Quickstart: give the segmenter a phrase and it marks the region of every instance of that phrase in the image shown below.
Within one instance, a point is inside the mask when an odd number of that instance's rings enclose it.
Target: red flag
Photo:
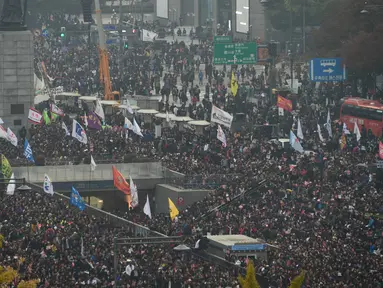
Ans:
[[[292,101],[283,97],[279,95],[278,94],[277,101],[277,105],[278,107],[290,112],[292,111]]]
[[[382,159],[383,159],[383,143],[381,142],[379,142],[379,158]]]
[[[115,166],[112,166],[113,173],[113,177],[114,185],[115,187],[126,195],[125,200],[128,204],[130,209],[131,205],[131,195],[130,186],[127,182],[123,176],[117,169]]]
[[[114,167],[116,166],[112,166],[113,172],[113,177],[114,185],[117,189],[126,194],[130,194],[130,186],[120,172]]]

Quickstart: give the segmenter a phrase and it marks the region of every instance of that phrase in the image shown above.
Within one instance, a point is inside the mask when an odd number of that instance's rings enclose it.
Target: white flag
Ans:
[[[297,134],[297,137],[303,140],[304,138],[301,125],[300,119],[298,118]]]
[[[63,117],[65,115],[63,111],[63,110],[58,107],[53,103],[51,103],[50,106],[50,111],[53,113]]]
[[[148,195],[147,194],[147,199],[145,205],[143,209],[144,214],[146,214],[150,219],[152,218],[151,213],[150,204]]]
[[[291,130],[290,133],[290,137],[289,142],[292,148],[297,151],[301,153],[305,152],[304,151],[304,150],[302,146],[299,141],[299,140]]]
[[[7,133],[8,141],[9,141],[15,146],[17,146],[18,142],[18,140],[16,136],[11,130],[10,128],[7,129]]]
[[[347,134],[351,134],[350,133],[347,127],[346,123],[343,123],[343,133],[347,135]]]
[[[84,126],[87,127],[88,127],[88,122],[87,117],[88,117],[85,111],[84,113],[84,117],[83,115],[84,119]]]
[[[132,108],[128,99],[127,98],[126,103],[127,109],[126,107],[127,111],[131,114],[134,114],[134,112]]]
[[[211,122],[215,122],[215,123],[223,125],[228,128],[230,128],[233,120],[233,116],[227,112],[213,105],[212,107],[211,118]]]
[[[103,121],[105,118],[105,116],[103,108],[101,104],[100,100],[96,100],[96,104],[95,111],[94,110],[95,114],[97,114]]]
[[[7,186],[6,194],[9,195],[14,195],[14,194],[16,187],[15,180],[14,180],[15,178],[14,173],[12,173],[11,178]]]
[[[323,137],[321,133],[321,129],[319,124],[317,124],[318,135],[321,142],[325,142],[324,141]]]
[[[65,131],[66,132],[66,136],[69,136],[70,134],[70,133],[65,123],[63,121],[62,123],[62,127]]]
[[[143,137],[143,135],[141,131],[141,129],[137,123],[135,119],[133,119],[133,127],[134,125],[133,130],[133,132],[138,135],[142,137]]]
[[[87,136],[84,129],[77,121],[73,119],[72,133],[72,137],[76,138],[79,142],[86,144],[87,144],[88,140],[87,141]]]
[[[137,188],[134,182],[133,181],[131,175],[130,177],[130,181],[131,197],[131,207],[133,208],[137,206],[138,206],[138,193]]]
[[[357,139],[357,141],[359,141],[361,137],[360,131],[357,123],[355,121],[354,125],[354,129],[353,133],[356,135]]]
[[[327,130],[330,138],[332,138],[332,130],[331,121],[330,114],[330,110],[328,110],[327,120],[325,124],[325,127]]]
[[[52,195],[54,194],[53,187],[53,185],[48,175],[46,174],[45,173],[44,178],[43,189],[45,193]]]
[[[130,120],[126,117],[125,118],[125,122],[124,127],[125,129],[134,130],[134,127]]]
[[[148,30],[142,29],[142,33],[141,34],[143,43],[144,42],[154,42],[155,38],[158,37],[158,34],[154,32],[152,32]]]
[[[224,148],[225,147],[227,146],[226,140],[226,137],[223,130],[222,129],[220,125],[218,125],[217,134],[217,139],[221,141]]]
[[[97,166],[91,154],[91,160],[90,165],[91,167],[91,171],[95,171],[95,170]]]
[[[0,124],[4,124],[4,120],[3,122],[2,118],[0,118]]]
[[[170,122],[170,119],[168,111],[166,111],[166,122]]]
[[[8,140],[8,137],[7,132],[4,127],[0,125],[0,138],[2,138]]]

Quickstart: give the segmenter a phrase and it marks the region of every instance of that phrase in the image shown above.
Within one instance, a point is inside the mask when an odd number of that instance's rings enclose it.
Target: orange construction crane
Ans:
[[[99,0],[95,0],[96,16],[97,26],[99,38],[99,59],[100,63],[99,67],[100,81],[104,87],[104,100],[115,100],[115,93],[112,92],[112,85],[110,75],[109,62],[109,58],[108,51],[106,47],[105,35],[103,27],[100,5]],[[119,96],[118,99],[119,100]]]

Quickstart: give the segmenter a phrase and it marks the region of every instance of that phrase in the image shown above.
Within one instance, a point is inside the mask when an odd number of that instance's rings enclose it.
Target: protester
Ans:
[[[145,125],[137,115],[127,117],[137,122],[143,137],[134,129],[124,127],[126,114],[121,112],[108,116],[98,129],[91,128],[83,116],[92,111],[82,102],[69,107],[61,103],[56,104],[82,124],[88,140],[86,145],[69,135],[63,127],[71,129],[73,120],[68,116],[56,117],[47,111],[49,121],[22,131],[18,138],[27,138],[39,165],[54,165],[88,163],[90,156],[110,162],[129,162],[132,158],[160,160],[164,167],[186,174],[183,181],[171,179],[177,187],[213,190],[206,198],[182,210],[175,220],[171,221],[168,214],[158,214],[150,219],[142,210],[144,202],[130,211],[112,211],[127,219],[169,236],[182,235],[190,241],[200,234],[241,234],[263,239],[270,244],[267,260],[255,259],[257,272],[268,279],[269,287],[287,287],[294,276],[306,269],[305,287],[379,287],[383,283],[381,254],[382,236],[381,225],[382,201],[375,183],[377,178],[369,167],[376,162],[380,139],[362,127],[359,134],[348,130],[338,121],[339,107],[335,105],[343,95],[337,87],[322,84],[318,90],[307,81],[307,70],[296,74],[302,84],[297,93],[289,93],[292,109],[285,109],[283,115],[276,106],[276,95],[269,94],[267,69],[260,71],[250,65],[218,68],[213,65],[211,42],[193,45],[175,42],[164,44],[158,49],[144,45],[135,48],[133,53],[125,52],[126,61],[120,78],[117,47],[110,47],[111,78],[115,89],[127,94],[162,95],[163,111],[210,122],[213,105],[230,113],[235,117],[231,127],[210,125],[199,134],[186,126],[184,130],[170,122],[155,139],[154,125]],[[0,231],[5,237],[1,254],[5,264],[21,270],[24,279],[39,278],[44,285],[58,287],[77,287],[88,285],[107,287],[113,284],[113,235],[132,236],[126,229],[112,225],[103,218],[97,218],[69,206],[64,200],[35,192],[6,196],[0,206],[2,225]],[[170,280],[173,287],[236,287],[237,268],[225,269],[191,256],[178,255],[168,246],[120,247],[121,266],[129,266],[128,274],[118,273],[119,284],[129,287],[164,287]],[[99,81],[97,57],[91,60],[89,66],[87,44],[81,36],[69,43],[54,37],[47,39],[35,38],[37,70],[40,76],[45,73],[38,69],[43,61],[53,86],[63,86],[65,91],[77,91],[82,94],[104,94]],[[0,141],[0,151],[15,165],[25,164],[24,141],[15,146],[3,137]],[[76,17],[58,17],[56,25],[80,25]],[[244,268],[247,259],[228,253],[226,260]],[[278,82],[282,83],[289,78],[282,65]],[[35,108],[41,112],[50,105],[48,101]],[[55,22],[42,17],[38,20],[49,26]],[[222,129],[225,138],[217,139],[218,129]],[[283,138],[290,138],[290,145],[281,143]],[[147,28],[154,28],[156,24],[145,23]],[[92,47],[92,55],[97,55],[96,46]]]

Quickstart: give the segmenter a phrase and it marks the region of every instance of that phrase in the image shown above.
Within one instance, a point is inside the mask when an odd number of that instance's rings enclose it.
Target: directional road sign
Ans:
[[[347,79],[346,67],[343,63],[342,58],[315,58],[310,61],[310,77],[311,81],[318,82],[338,82],[343,81]]]
[[[47,29],[43,29],[42,32],[42,34],[44,37],[48,37],[49,35],[49,33]]]
[[[217,43],[232,43],[232,37],[230,36],[214,36],[214,42]]]
[[[249,64],[256,64],[257,60],[257,44],[254,42],[249,42],[247,43],[214,43],[214,56],[213,60],[215,65],[222,65],[224,64],[229,65],[238,64],[236,65]]]

